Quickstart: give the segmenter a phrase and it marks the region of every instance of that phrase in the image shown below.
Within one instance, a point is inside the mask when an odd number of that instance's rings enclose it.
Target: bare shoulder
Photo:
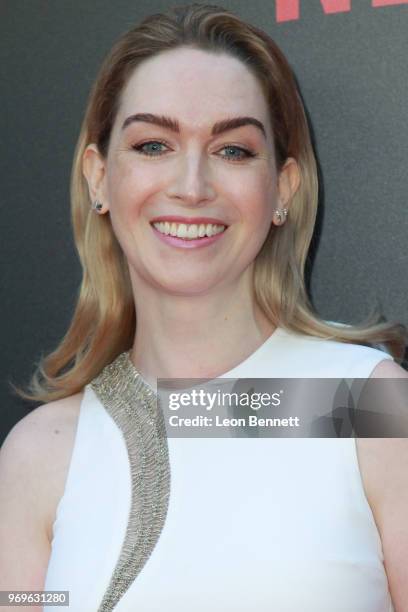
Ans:
[[[4,441],[0,451],[0,590],[40,590],[44,588],[51,550],[52,528],[58,503],[63,493],[74,442],[81,401],[83,392],[67,398],[39,406],[18,422],[11,430]]]
[[[33,490],[33,497],[37,500],[38,506],[37,510],[43,522],[47,536],[50,543],[52,538],[52,528],[58,503],[63,494],[74,443],[80,408],[83,395],[83,391],[74,395],[39,406],[24,417],[11,429],[2,446],[0,456],[0,469],[6,472],[10,472],[10,477],[29,487],[35,486],[37,495]]]
[[[371,373],[370,378],[408,378],[408,372],[394,361],[390,359],[384,359],[378,363]]]

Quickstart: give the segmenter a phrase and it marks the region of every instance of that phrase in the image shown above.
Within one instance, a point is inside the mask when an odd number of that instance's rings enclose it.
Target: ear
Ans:
[[[291,202],[300,185],[300,170],[297,161],[293,158],[288,158],[286,161],[279,174],[278,183],[279,201],[280,207],[283,207],[289,210]]]
[[[89,144],[85,150],[82,159],[82,167],[83,173],[88,183],[89,193],[92,204],[96,200],[102,203],[103,207],[99,212],[100,214],[104,214],[109,211],[109,206],[107,197],[106,180],[106,162],[99,152],[97,146],[94,144]]]

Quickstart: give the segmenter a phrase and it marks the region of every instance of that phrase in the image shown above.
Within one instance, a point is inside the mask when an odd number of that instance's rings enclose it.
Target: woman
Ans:
[[[270,377],[408,377],[395,360],[401,360],[408,335],[404,326],[378,322],[357,327],[328,324],[314,313],[304,287],[304,267],[318,206],[316,166],[302,103],[287,61],[269,36],[221,8],[196,4],[147,18],[118,41],[104,63],[92,90],[77,147],[72,177],[72,206],[75,236],[84,271],[82,287],[70,329],[56,351],[46,358],[25,397],[45,402],[15,426],[3,446],[0,473],[2,505],[1,589],[69,590],[71,610],[259,610],[384,612],[408,609],[407,451],[405,439],[260,439],[164,438],[160,414],[153,411],[157,378]],[[382,343],[390,354],[369,346]]]

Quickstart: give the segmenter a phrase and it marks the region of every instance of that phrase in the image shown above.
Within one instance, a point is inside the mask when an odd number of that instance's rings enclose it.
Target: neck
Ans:
[[[142,376],[151,386],[156,387],[157,378],[210,378],[219,376],[227,372],[246,359],[273,333],[275,327],[260,310],[246,284],[243,283],[239,286],[227,287],[215,294],[188,296],[161,294],[159,300],[156,291],[150,287],[140,286],[134,287],[137,328],[133,347],[130,356],[136,368]]]

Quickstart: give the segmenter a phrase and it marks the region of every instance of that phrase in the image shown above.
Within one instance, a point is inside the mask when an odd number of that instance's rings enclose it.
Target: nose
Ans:
[[[215,190],[210,178],[210,171],[205,156],[198,151],[195,151],[180,157],[179,162],[174,169],[174,174],[166,194],[170,197],[169,198],[178,199],[187,206],[193,206],[195,207],[206,204],[215,198]]]

